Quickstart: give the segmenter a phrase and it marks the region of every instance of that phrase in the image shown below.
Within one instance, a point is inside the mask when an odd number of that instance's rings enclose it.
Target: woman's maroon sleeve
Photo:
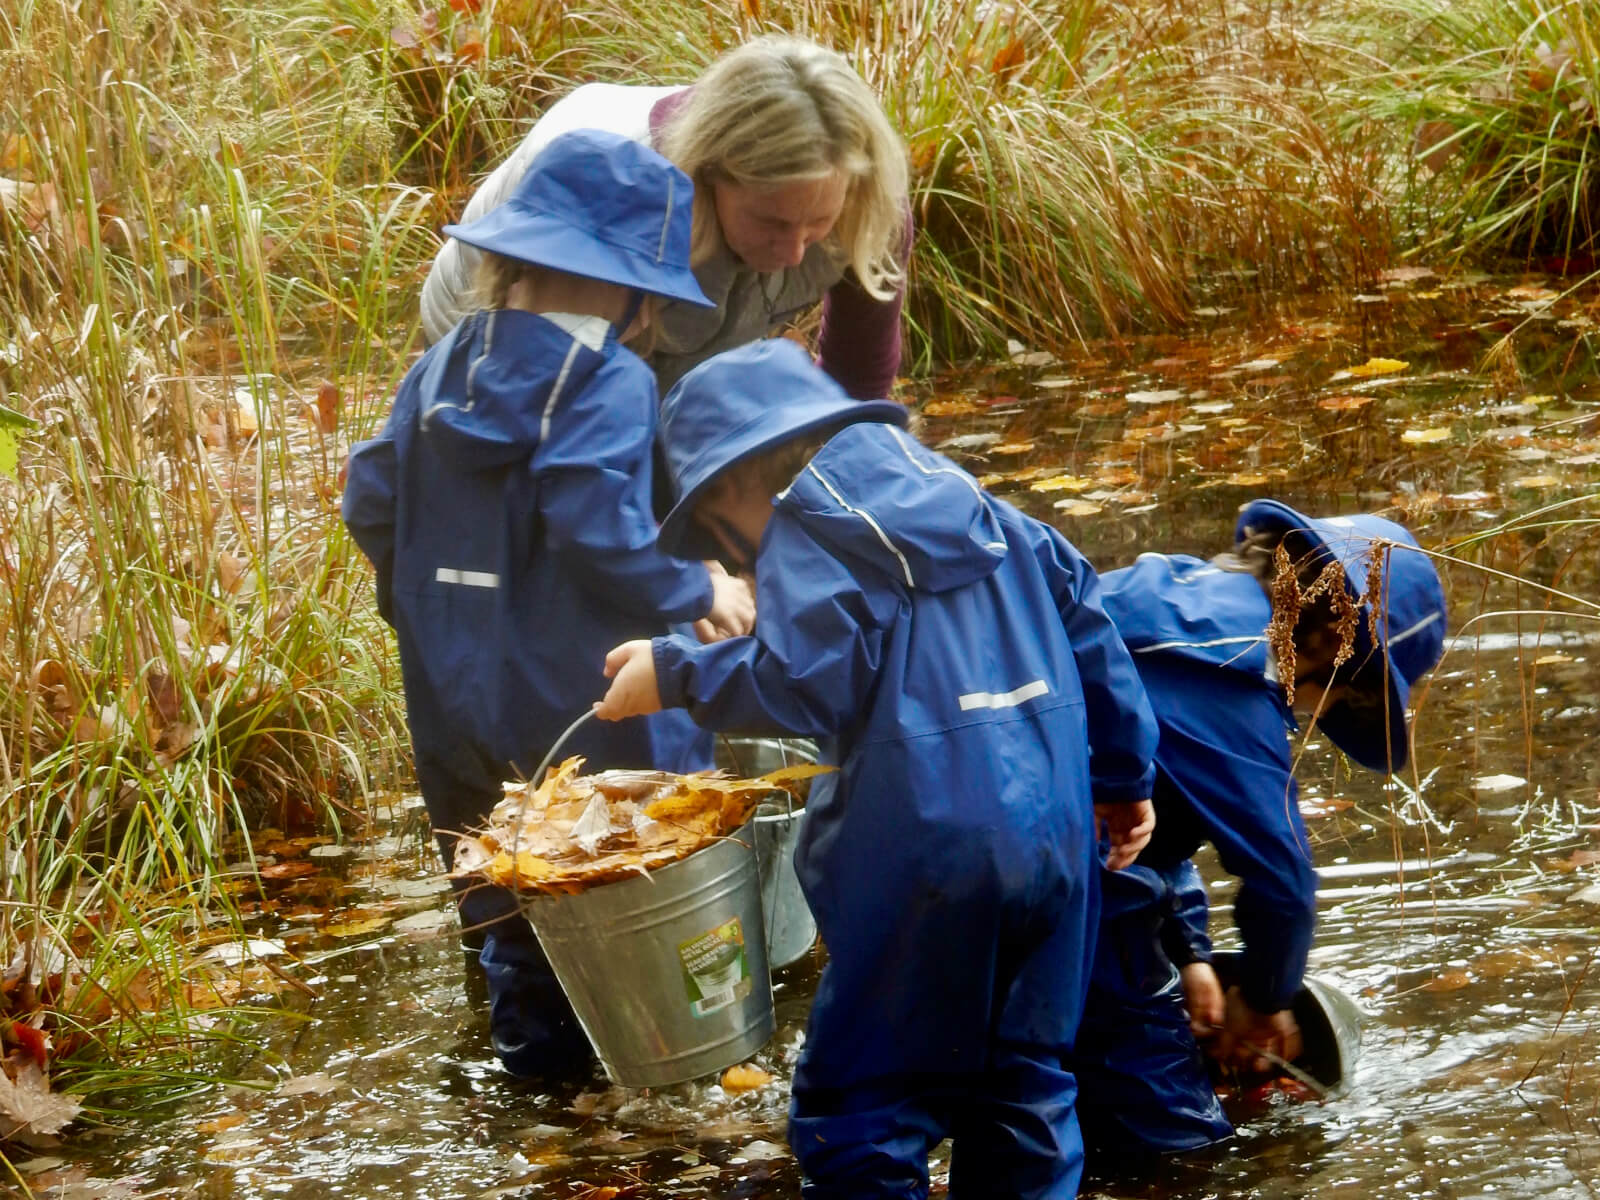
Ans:
[[[858,400],[887,398],[901,362],[901,319],[904,297],[904,284],[887,300],[877,300],[865,291],[853,271],[848,271],[823,297],[818,363],[847,393]],[[908,264],[913,235],[912,215],[907,204],[899,262]]]

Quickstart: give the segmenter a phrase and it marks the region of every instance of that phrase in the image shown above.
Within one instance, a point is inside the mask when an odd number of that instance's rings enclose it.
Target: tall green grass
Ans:
[[[1348,80],[1350,111],[1384,124],[1408,141],[1395,186],[1416,244],[1426,253],[1482,261],[1548,259],[1556,266],[1592,271],[1600,240],[1600,12],[1589,0],[1384,0],[1351,7],[1348,17],[1333,27],[1345,44],[1370,56],[1365,71],[1354,54]]]
[[[395,766],[403,726],[385,643],[365,597],[366,577],[336,520],[337,474],[346,438],[312,427],[308,405],[325,377],[345,400],[343,425],[363,425],[388,391],[405,338],[401,312],[428,242],[418,234],[423,195],[397,179],[383,78],[350,65],[343,94],[327,94],[330,67],[317,31],[244,12],[40,0],[0,15],[5,67],[4,173],[28,185],[0,216],[0,330],[5,331],[4,401],[40,422],[25,444],[18,484],[0,484],[0,656],[5,663],[0,743],[5,878],[0,933],[5,955],[55,963],[39,995],[62,1041],[124,1057],[182,1047],[185,960],[170,913],[233,909],[217,877],[250,827],[357,818],[372,770]]]

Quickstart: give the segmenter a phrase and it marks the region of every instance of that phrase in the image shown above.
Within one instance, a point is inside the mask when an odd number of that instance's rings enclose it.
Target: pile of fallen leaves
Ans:
[[[813,765],[790,766],[758,778],[732,778],[719,773],[678,774],[643,770],[615,770],[581,776],[582,757],[567,759],[540,784],[505,784],[505,797],[492,811],[488,828],[457,843],[454,875],[482,878],[493,884],[523,891],[569,894],[665,866],[735,833],[751,818],[762,799],[833,768]]]

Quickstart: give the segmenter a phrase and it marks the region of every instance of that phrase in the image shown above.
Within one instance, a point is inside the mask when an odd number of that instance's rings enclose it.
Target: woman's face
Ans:
[[[798,266],[809,248],[832,233],[846,200],[847,180],[843,173],[836,170],[825,176],[768,186],[743,185],[726,182],[711,183],[716,213],[725,244],[746,267],[765,274]]]

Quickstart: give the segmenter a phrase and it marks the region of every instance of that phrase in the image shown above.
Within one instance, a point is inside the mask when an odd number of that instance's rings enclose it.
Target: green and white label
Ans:
[[[678,950],[686,992],[694,1015],[702,1017],[727,1007],[748,995],[751,987],[750,973],[740,921],[735,919],[679,944]]]

